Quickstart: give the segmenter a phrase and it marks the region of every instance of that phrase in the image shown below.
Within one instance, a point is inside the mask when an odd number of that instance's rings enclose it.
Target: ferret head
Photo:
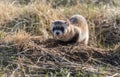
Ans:
[[[56,20],[52,22],[51,25],[51,30],[55,38],[56,37],[57,39],[61,39],[60,38],[65,36],[68,31],[69,23],[69,22],[62,20]]]

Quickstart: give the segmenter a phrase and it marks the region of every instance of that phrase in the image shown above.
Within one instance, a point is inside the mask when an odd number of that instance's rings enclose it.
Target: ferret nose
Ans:
[[[57,32],[56,31],[56,35],[59,35],[61,33]]]

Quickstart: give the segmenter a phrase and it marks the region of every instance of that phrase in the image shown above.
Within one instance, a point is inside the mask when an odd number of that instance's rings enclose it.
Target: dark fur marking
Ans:
[[[55,30],[61,30],[64,34],[64,27],[54,27],[53,29],[53,33]]]
[[[70,20],[72,24],[74,24],[78,23],[78,19],[75,17],[68,19]]]
[[[65,42],[60,40],[56,41],[60,44],[64,44],[63,45],[76,43],[78,41],[79,37],[79,33],[76,33],[73,38]]]
[[[55,25],[60,24],[64,24],[60,22],[62,21],[55,21],[54,23]]]

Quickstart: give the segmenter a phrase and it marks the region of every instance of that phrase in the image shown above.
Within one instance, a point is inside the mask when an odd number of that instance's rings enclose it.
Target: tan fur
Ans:
[[[73,15],[70,19],[70,20],[74,19],[72,20],[77,19],[77,20],[76,24],[75,21],[70,21],[71,23],[74,27],[75,28],[77,28],[78,32],[80,31],[81,32],[80,35],[78,42],[84,41],[84,44],[88,45],[86,44],[88,44],[89,36],[89,31],[87,22],[85,18],[81,15]]]
[[[77,32],[79,35],[77,42],[81,42],[84,41],[84,44],[87,45],[88,44],[89,34],[88,25],[86,20],[83,16],[79,15],[74,15],[68,20],[70,21],[67,21],[69,27],[67,27],[67,33],[64,34],[60,37],[58,38],[62,41],[68,41],[74,37]]]

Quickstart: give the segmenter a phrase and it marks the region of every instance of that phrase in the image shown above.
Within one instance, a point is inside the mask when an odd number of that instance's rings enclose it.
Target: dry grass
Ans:
[[[44,76],[48,77],[49,76],[56,77],[60,76],[61,77],[67,77],[71,76],[69,77],[93,77],[97,76],[102,77],[115,75],[119,77],[120,61],[120,52],[119,54],[120,48],[120,9],[119,5],[114,5],[108,2],[108,5],[103,5],[107,3],[102,0],[103,4],[102,5],[100,1],[97,6],[96,4],[98,3],[86,3],[91,1],[87,0],[81,4],[77,3],[78,1],[79,0],[75,0],[75,4],[71,4],[71,2],[66,2],[66,4],[62,4],[62,2],[55,2],[60,4],[58,4],[54,6],[48,2],[40,1],[35,1],[28,3],[24,2],[24,0],[22,0],[19,4],[18,0],[14,1],[14,0],[5,1],[7,0],[1,0],[0,3],[0,10],[1,8],[0,17],[0,69],[0,76],[3,77],[38,77]],[[53,40],[50,31],[50,22],[57,19],[64,19],[68,18],[74,14],[80,14],[84,16],[87,20],[89,25],[90,33],[90,37],[89,46],[85,47],[81,45],[61,45],[57,44],[55,40]],[[57,0],[52,0],[55,1]]]

